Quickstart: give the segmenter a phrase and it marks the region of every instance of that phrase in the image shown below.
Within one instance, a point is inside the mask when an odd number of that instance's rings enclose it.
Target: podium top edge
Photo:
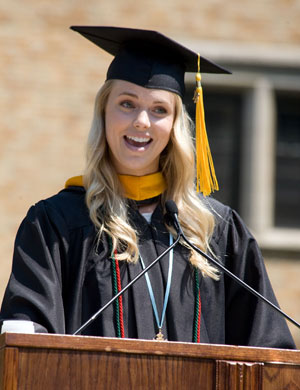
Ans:
[[[10,333],[5,333],[0,336],[0,349],[11,347],[22,349],[41,349],[70,350],[75,351],[135,354],[154,355],[175,356],[216,360],[228,360],[248,362],[263,362],[300,364],[300,350],[288,350],[272,348],[262,348],[243,346],[222,345],[212,344],[196,344],[192,343],[163,341],[132,339],[126,339],[99,337],[50,334],[32,334]]]

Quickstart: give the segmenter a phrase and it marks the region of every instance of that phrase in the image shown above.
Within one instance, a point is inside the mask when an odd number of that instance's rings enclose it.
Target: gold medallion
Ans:
[[[162,341],[166,340],[164,338],[164,334],[163,336],[162,331],[160,327],[159,330],[159,331],[155,338],[155,340]]]

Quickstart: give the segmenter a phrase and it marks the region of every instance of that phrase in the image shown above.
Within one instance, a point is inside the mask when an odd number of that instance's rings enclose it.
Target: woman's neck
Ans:
[[[138,209],[141,214],[146,213],[153,213],[153,212],[157,206],[158,204],[158,202],[155,202],[155,203],[148,205],[144,205],[138,206]]]

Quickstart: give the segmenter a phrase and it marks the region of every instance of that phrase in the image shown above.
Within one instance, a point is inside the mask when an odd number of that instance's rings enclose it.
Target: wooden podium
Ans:
[[[0,336],[0,390],[40,390],[123,389],[161,389],[239,390],[300,390],[300,351],[230,346],[218,345],[152,341],[78,336],[6,333]]]

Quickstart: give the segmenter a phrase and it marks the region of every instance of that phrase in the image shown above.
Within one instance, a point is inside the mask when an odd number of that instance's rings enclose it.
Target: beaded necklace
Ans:
[[[201,305],[200,288],[198,271],[194,267],[194,288],[195,304],[194,309],[193,332],[193,343],[200,343],[200,336],[201,314]],[[114,302],[115,316],[115,321],[117,333],[117,338],[125,338],[123,312],[122,295]],[[122,288],[120,275],[119,262],[116,258],[117,252],[115,251],[112,255],[111,259],[112,269],[113,292],[115,296]],[[110,247],[112,247],[112,243],[110,238]]]

